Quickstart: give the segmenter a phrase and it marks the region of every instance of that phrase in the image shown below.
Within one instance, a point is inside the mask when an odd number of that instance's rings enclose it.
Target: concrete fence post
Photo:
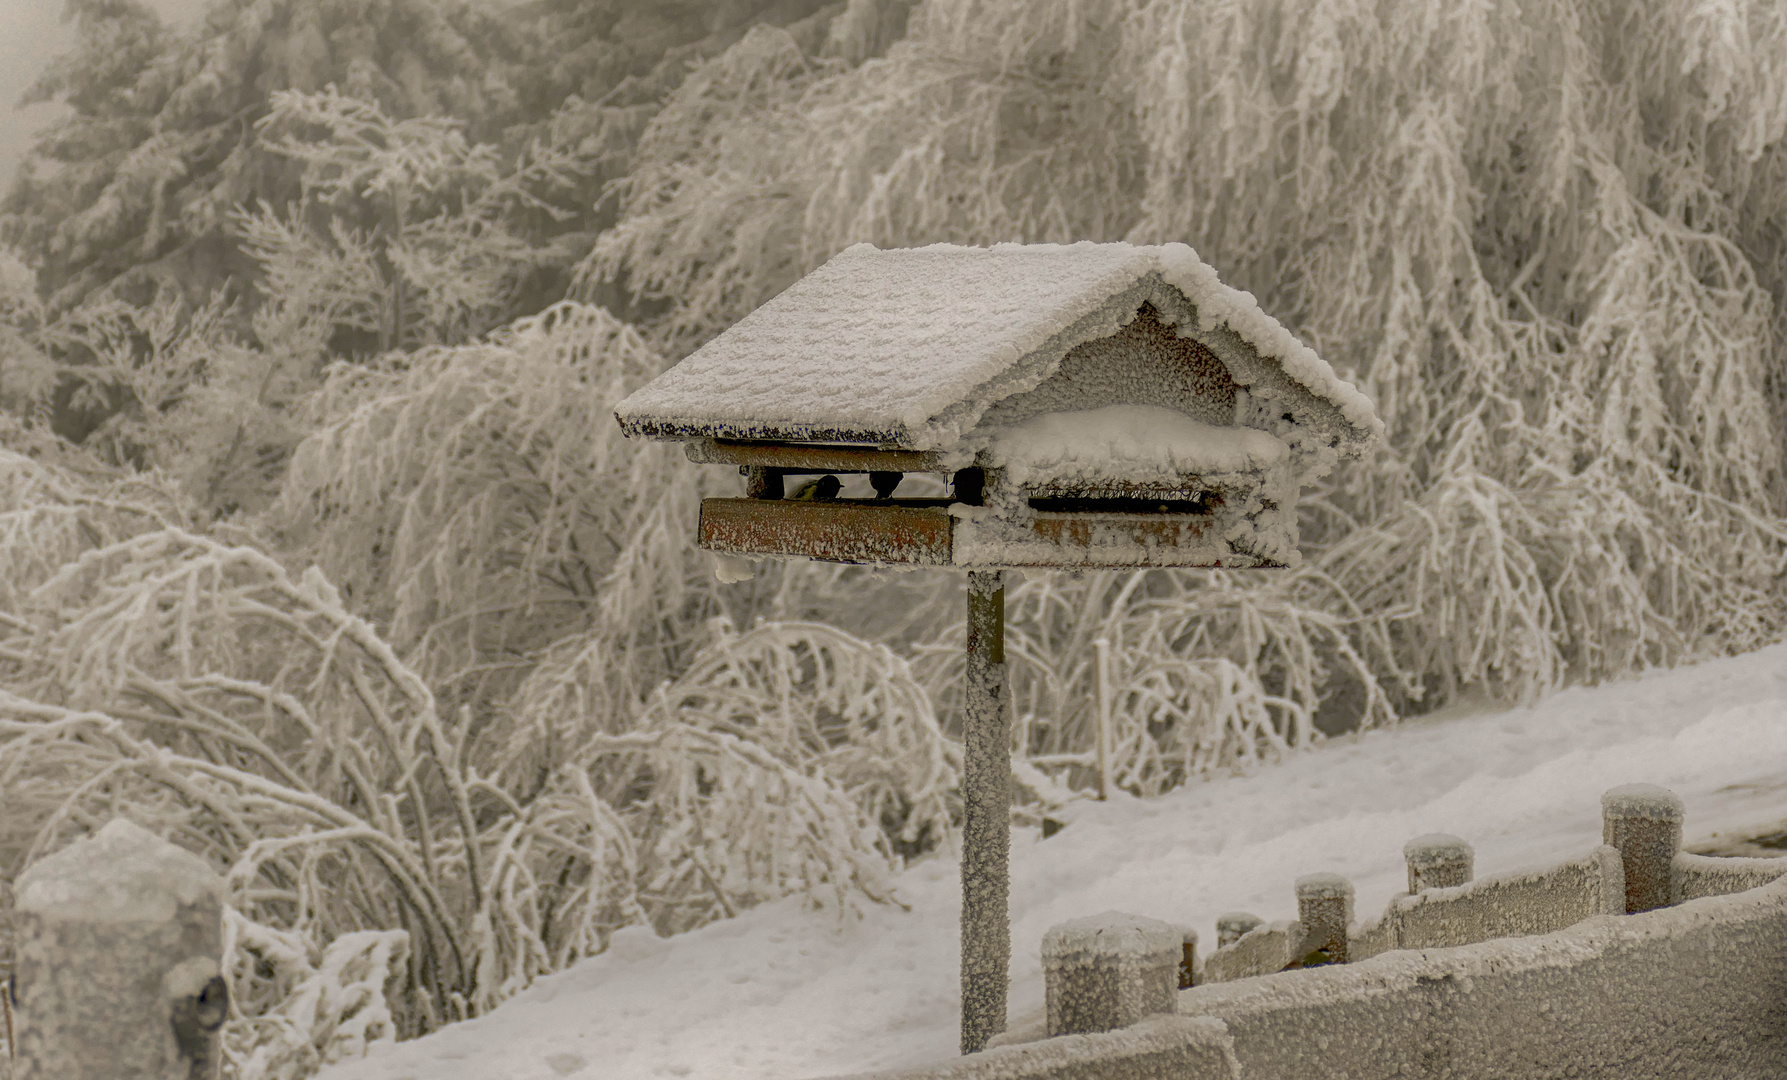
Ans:
[[[1409,896],[1415,895],[1426,889],[1453,887],[1467,884],[1473,877],[1474,850],[1465,840],[1451,834],[1433,833],[1414,838],[1403,848],[1407,867]]]
[[[1102,1032],[1130,1026],[1148,1015],[1173,1012],[1185,937],[1182,928],[1152,919],[1112,911],[1060,924],[1045,933],[1042,944],[1048,1036]]]
[[[1669,906],[1673,861],[1681,846],[1683,803],[1673,792],[1652,784],[1629,784],[1610,789],[1602,795],[1604,843],[1619,850],[1624,874],[1627,914]]]
[[[222,882],[204,860],[119,817],[96,833],[34,864],[15,882],[15,1022],[18,1038],[13,1080],[215,1080],[220,1069],[219,1030],[228,1013],[227,988],[220,971],[222,944]]]
[[[1247,933],[1263,924],[1264,920],[1252,913],[1235,911],[1222,914],[1217,918],[1217,948],[1225,948],[1235,943]]]
[[[1347,963],[1348,932],[1353,914],[1354,889],[1351,882],[1337,874],[1319,873],[1298,878],[1295,883],[1300,923],[1304,932],[1302,941],[1293,952],[1294,962],[1301,963],[1318,950],[1327,954],[1329,963]]]

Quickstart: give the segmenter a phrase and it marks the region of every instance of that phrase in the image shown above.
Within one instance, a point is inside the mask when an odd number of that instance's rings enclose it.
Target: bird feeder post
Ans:
[[[1095,654],[1095,668],[1096,728],[1097,800],[1107,801],[1110,784],[1110,763],[1111,707],[1110,694],[1109,641],[1101,637],[1093,642]]]
[[[1298,560],[1296,495],[1341,458],[1359,456],[1383,430],[1368,399],[1184,245],[1082,244],[878,250],[863,243],[842,252],[617,405],[614,415],[627,435],[682,441],[691,461],[745,469],[745,498],[704,498],[696,533],[704,550],[751,559],[793,557],[876,566],[947,567],[969,571],[963,776],[962,1050],[975,1053],[1005,1026],[1009,956],[1010,743],[1003,638],[1003,569],[1289,568]],[[1110,647],[1100,644],[1101,795],[1112,790]],[[896,496],[904,475],[949,477],[949,496]],[[845,495],[838,474],[867,474],[874,499]],[[784,478],[819,477],[788,490]]]
[[[1007,683],[1003,649],[1004,574],[996,570],[969,570],[964,713],[963,835],[961,865],[963,904],[961,922],[961,1050],[965,1054],[981,1051],[989,1039],[1005,1029],[1010,955],[1009,897],[1010,801],[1010,739],[1007,718]]]

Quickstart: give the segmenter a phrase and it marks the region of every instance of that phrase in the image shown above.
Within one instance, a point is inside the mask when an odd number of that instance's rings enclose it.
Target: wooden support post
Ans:
[[[1178,971],[1178,989],[1185,989],[1194,986],[1196,982],[1197,964],[1196,954],[1198,939],[1198,935],[1192,927],[1181,927],[1181,953]]]
[[[1624,872],[1627,913],[1636,913],[1670,905],[1673,862],[1681,843],[1683,804],[1674,793],[1653,784],[1631,784],[1613,788],[1603,794],[1604,843],[1619,849]]]
[[[785,495],[783,473],[780,469],[771,467],[752,465],[741,468],[746,476],[746,496],[753,499],[780,500]]]
[[[227,987],[220,970],[222,947],[222,882],[204,861],[122,818],[30,867],[16,882],[16,1080],[216,1080],[220,1064],[219,1031],[228,1013]]]
[[[1095,733],[1097,768],[1097,800],[1107,801],[1110,787],[1111,721],[1109,642],[1102,637],[1094,640],[1096,710],[1095,715],[1096,729]]]
[[[1473,876],[1474,851],[1466,841],[1452,834],[1434,833],[1414,838],[1405,845],[1404,850],[1408,879],[1408,893],[1414,896],[1425,889],[1453,887],[1467,884]]]
[[[1005,1029],[1010,951],[1009,898],[1010,796],[1010,739],[1006,714],[1006,670],[1003,651],[1004,584],[1003,571],[969,571],[964,712],[963,836],[961,858],[963,901],[961,921],[961,1050],[965,1055],[983,1050],[988,1040]]]
[[[1337,874],[1321,873],[1297,878],[1295,885],[1303,940],[1293,951],[1293,965],[1310,966],[1317,963],[1346,963],[1348,959],[1348,930],[1352,921],[1354,892],[1351,882]],[[1311,954],[1319,951],[1325,955],[1325,959],[1311,960]]]

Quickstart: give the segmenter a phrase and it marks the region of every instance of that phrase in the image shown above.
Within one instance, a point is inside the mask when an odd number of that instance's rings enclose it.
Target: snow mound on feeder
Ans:
[[[1117,405],[1088,410],[1042,414],[992,434],[987,451],[989,463],[1006,468],[1013,483],[1071,479],[1092,483],[1103,480],[1178,483],[1185,474],[1236,473],[1267,470],[1283,462],[1289,450],[1280,439],[1257,429],[1211,425],[1165,407],[1148,405]]]

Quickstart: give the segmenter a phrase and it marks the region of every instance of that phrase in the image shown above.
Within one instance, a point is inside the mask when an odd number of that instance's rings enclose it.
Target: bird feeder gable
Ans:
[[[1078,244],[880,251],[863,244],[842,253],[620,404],[615,414],[628,434],[684,440],[692,460],[735,466],[747,476],[747,498],[703,503],[702,546],[743,555],[798,555],[847,562],[972,566],[1286,566],[1296,564],[1295,497],[1299,486],[1365,446],[1381,429],[1368,401],[1243,294],[1228,288],[1184,245]],[[937,472],[954,480],[948,498],[893,498],[902,475]],[[836,473],[869,473],[877,499],[842,499]],[[798,493],[785,480],[822,477]]]

